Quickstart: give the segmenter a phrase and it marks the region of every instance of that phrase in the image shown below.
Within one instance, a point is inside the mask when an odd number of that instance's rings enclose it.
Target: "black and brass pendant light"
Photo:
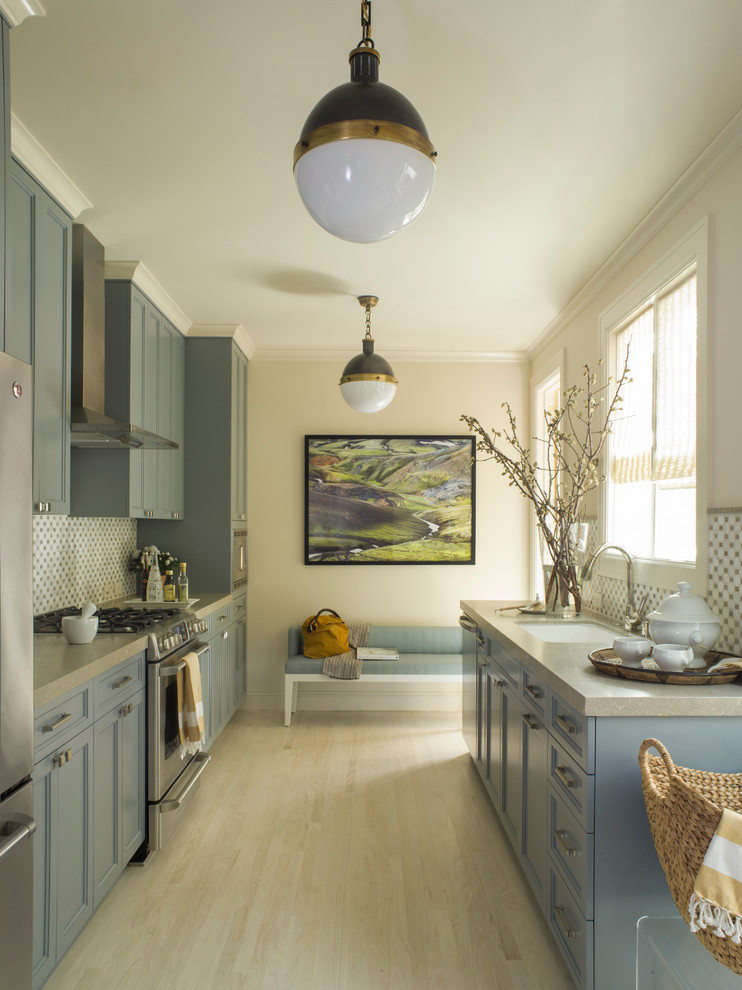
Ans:
[[[398,91],[378,81],[379,54],[371,37],[371,0],[361,0],[362,39],[350,55],[350,81],[333,89],[320,100],[308,116],[294,151],[294,174],[301,197],[310,214],[322,227],[340,238],[355,242],[374,242],[391,236],[408,226],[423,210],[431,194],[435,177],[435,152],[422,119],[411,102]]]
[[[371,295],[358,296],[358,301],[365,310],[365,334],[362,353],[356,355],[346,365],[339,383],[343,398],[347,404],[357,411],[368,413],[378,412],[390,404],[396,392],[397,380],[389,363],[380,355],[374,353],[374,340],[371,335],[371,308],[377,304],[379,297]]]

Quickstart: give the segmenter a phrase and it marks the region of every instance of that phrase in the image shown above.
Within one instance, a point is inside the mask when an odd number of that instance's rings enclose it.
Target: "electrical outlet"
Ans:
[[[113,599],[114,595],[114,585],[112,581],[105,581],[103,589],[103,597],[104,601],[109,601]]]
[[[119,598],[123,597],[123,586],[122,581],[118,580],[114,582],[113,589],[113,598]]]

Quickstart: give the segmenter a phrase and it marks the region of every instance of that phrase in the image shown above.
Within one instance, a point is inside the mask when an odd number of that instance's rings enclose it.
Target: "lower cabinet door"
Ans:
[[[522,706],[518,697],[512,689],[506,686],[501,689],[502,749],[501,819],[518,852],[520,852],[520,841],[522,826],[523,782],[522,759],[522,724],[521,716]]]
[[[121,791],[120,795],[121,817],[122,863],[125,867],[146,838],[146,719],[147,715],[145,690],[141,690],[128,701],[119,723],[121,739]]]
[[[56,804],[56,834],[51,837],[53,845],[56,839],[56,953],[58,962],[77,937],[93,913],[92,831],[93,827],[91,794],[93,731],[92,727],[77,735],[66,747],[64,762],[56,768],[55,794]]]
[[[544,721],[522,705],[521,710],[523,788],[523,814],[521,844],[521,856],[523,867],[541,907],[545,908],[548,860],[547,824],[548,810],[548,792],[547,781],[549,740]]]
[[[141,690],[95,722],[94,825],[94,905],[96,909],[117,880],[126,865],[145,838],[146,793],[145,734],[146,715],[145,692]]]

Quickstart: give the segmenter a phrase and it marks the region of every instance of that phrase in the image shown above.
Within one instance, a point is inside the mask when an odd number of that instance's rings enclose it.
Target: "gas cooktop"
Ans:
[[[140,633],[174,617],[182,617],[183,609],[175,606],[161,605],[154,607],[150,605],[146,607],[113,607],[98,609],[96,614],[99,620],[97,633]],[[34,633],[61,633],[61,621],[63,617],[80,615],[82,610],[71,606],[34,616]]]

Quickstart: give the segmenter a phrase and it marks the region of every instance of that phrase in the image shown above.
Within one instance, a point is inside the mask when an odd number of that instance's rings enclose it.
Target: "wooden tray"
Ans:
[[[725,658],[735,656],[733,654],[710,650],[705,656],[706,668],[697,668],[680,671],[670,671],[635,665],[626,664],[616,655],[612,648],[606,648],[589,653],[588,657],[595,668],[605,674],[630,680],[677,685],[697,685],[729,683],[737,678],[742,672],[738,670],[713,673],[708,673],[708,668]]]

